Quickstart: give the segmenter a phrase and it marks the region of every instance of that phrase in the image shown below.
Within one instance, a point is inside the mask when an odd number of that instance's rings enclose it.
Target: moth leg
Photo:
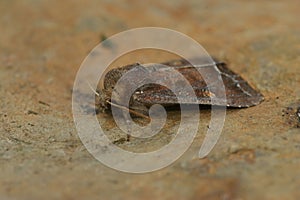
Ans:
[[[148,108],[143,104],[139,102],[130,100],[130,107],[128,109],[129,112],[135,116],[144,118],[148,120],[150,120],[150,117],[148,115]],[[127,127],[127,129],[128,133],[132,132],[131,131],[131,128],[132,120],[130,116],[125,114],[125,112],[123,109],[123,115],[125,119]],[[130,140],[131,135],[127,133],[127,141],[131,141]]]
[[[115,107],[121,110],[122,116],[124,117],[126,125],[127,131],[127,136],[126,141],[130,141],[130,139],[131,135],[129,133],[131,132],[132,120],[128,114],[127,112],[128,112],[136,116],[145,118],[149,120],[151,119],[146,115],[145,115],[140,112],[136,111],[130,107],[131,108],[127,108],[127,107],[116,104],[109,101],[108,102],[110,105]]]
[[[126,141],[130,141],[131,135],[130,133],[132,132],[131,129],[132,124],[131,124],[132,122],[129,115],[126,114],[124,110],[123,109],[122,113],[126,123],[127,132],[126,137]]]

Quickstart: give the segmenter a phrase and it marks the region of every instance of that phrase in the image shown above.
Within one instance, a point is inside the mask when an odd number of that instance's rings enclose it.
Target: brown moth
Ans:
[[[108,109],[109,105],[119,107],[123,109],[127,109],[133,113],[138,115],[144,111],[150,106],[154,104],[160,104],[164,106],[171,106],[177,104],[178,102],[176,95],[166,87],[156,84],[148,84],[137,89],[133,94],[130,101],[129,108],[125,105],[119,105],[117,101],[113,102],[110,98],[115,85],[120,78],[128,71],[137,67],[141,68],[152,67],[155,69],[155,75],[158,78],[164,78],[163,68],[159,68],[149,65],[145,66],[142,64],[137,63],[110,70],[104,77],[104,88],[100,90],[98,95],[99,97],[99,109],[104,110]],[[242,77],[230,70],[224,62],[216,62],[215,65],[222,78],[225,87],[226,95],[227,107],[231,107],[242,108],[254,106],[260,103],[263,99],[263,95],[251,87]],[[199,72],[197,70],[197,65],[192,65],[185,60],[173,60],[173,61],[162,63],[164,65],[171,67],[173,67],[185,77],[192,87],[196,95],[197,99],[191,98],[187,95],[184,98],[184,104],[212,105],[211,96],[215,95],[210,92],[206,83]],[[206,65],[207,69],[211,69],[212,65]],[[219,104],[224,105],[221,101]],[[133,78],[132,82],[136,82]],[[218,102],[214,103],[218,105]]]

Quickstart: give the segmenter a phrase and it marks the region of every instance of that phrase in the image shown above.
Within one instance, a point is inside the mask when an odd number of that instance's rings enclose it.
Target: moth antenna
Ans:
[[[195,67],[202,67],[203,65],[203,67],[207,66],[216,65],[227,64],[225,62],[219,61],[213,61],[213,63],[211,64],[205,64],[195,65]]]
[[[218,62],[214,62],[215,65],[227,64],[225,62],[219,61]]]
[[[96,95],[99,97],[101,95],[95,90],[94,90],[90,83],[87,81],[87,83],[90,88],[94,93]]]
[[[141,113],[135,111],[126,107],[118,105],[118,104],[113,103],[109,101],[105,101],[112,106],[125,110],[126,110],[133,114],[137,116],[142,117],[146,119],[151,120],[151,118]]]

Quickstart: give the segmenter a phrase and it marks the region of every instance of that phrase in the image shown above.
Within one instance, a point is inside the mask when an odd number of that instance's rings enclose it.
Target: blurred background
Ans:
[[[0,199],[160,199],[300,199],[299,185],[300,141],[299,122],[295,114],[296,110],[300,105],[300,35],[299,10],[300,4],[299,0],[249,1],[194,0],[184,1],[145,1],[129,0],[125,1],[69,0],[64,1],[30,0],[9,1],[0,0],[0,9],[0,100]],[[101,41],[117,33],[133,28],[151,26],[169,28],[186,34],[200,43],[210,54],[228,63],[231,69],[242,76],[265,96],[265,101],[260,105],[246,109],[238,109],[228,110],[223,132],[217,145],[207,158],[201,160],[196,157],[205,132],[199,132],[192,147],[184,156],[171,166],[156,172],[139,175],[125,174],[106,167],[96,160],[88,153],[77,135],[72,116],[71,104],[72,88],[76,73],[87,54]],[[167,61],[172,55],[150,51],[134,53],[117,61],[114,65],[119,66],[136,62],[157,61]],[[203,114],[203,126],[209,122],[209,110]]]

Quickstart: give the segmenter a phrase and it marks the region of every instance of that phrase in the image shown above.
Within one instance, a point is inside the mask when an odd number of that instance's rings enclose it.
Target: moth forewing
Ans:
[[[215,62],[214,64],[193,66],[185,60],[173,60],[173,61],[162,63],[162,64],[175,69],[182,74],[192,87],[197,98],[193,98],[186,93],[184,97],[184,102],[180,103],[190,104],[211,105],[212,103],[211,99],[215,94],[208,89],[214,85],[208,85],[207,85],[202,76],[197,69],[197,67],[205,67],[208,69],[204,71],[206,77],[211,77],[216,78],[212,73],[212,67],[217,67],[218,72],[221,77],[225,87],[227,106],[241,108],[253,106],[258,104],[263,100],[263,96],[257,91],[252,88],[242,77],[230,70],[224,62]],[[154,104],[161,104],[166,106],[178,104],[178,100],[175,94],[170,89],[158,84],[149,84],[138,88],[133,94],[129,105],[119,105],[139,110],[138,108],[148,107]],[[125,73],[134,68],[137,67],[148,69],[152,67],[157,71],[153,74],[158,78],[164,78],[164,74],[163,70],[167,70],[167,68],[159,68],[156,66],[150,64],[144,65],[137,63],[110,70],[104,77],[104,85],[103,94],[100,101],[108,101],[117,105],[118,105],[118,99],[113,102],[106,95],[111,95],[116,83]],[[223,105],[224,102],[222,100],[213,103],[216,105]],[[135,77],[130,80],[132,83],[136,83]],[[126,88],[122,88],[123,92],[126,92]],[[209,83],[214,84],[214,80]]]

